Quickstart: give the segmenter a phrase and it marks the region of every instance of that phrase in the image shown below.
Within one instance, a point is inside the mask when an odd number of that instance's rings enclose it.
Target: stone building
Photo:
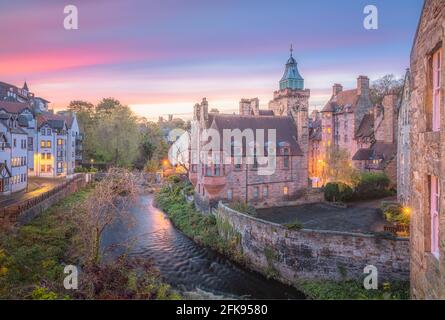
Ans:
[[[352,158],[354,166],[362,171],[373,172],[384,172],[389,178],[393,186],[397,186],[397,155],[398,97],[396,93],[389,93],[384,97],[381,105],[376,105],[371,112],[364,116],[355,135],[355,140],[359,148]]]
[[[306,191],[308,184],[308,118],[307,114],[310,91],[304,88],[304,81],[298,71],[296,61],[291,55],[286,64],[285,72],[280,82],[280,90],[274,92],[274,99],[270,101],[268,110],[260,110],[258,99],[241,99],[239,107],[239,114],[226,114],[209,112],[208,103],[204,97],[202,103],[194,105],[194,116],[192,124],[192,141],[199,141],[196,145],[191,147],[191,164],[188,177],[195,187],[195,201],[202,208],[207,208],[216,204],[218,200],[233,201],[239,201],[262,207],[276,206],[301,197]],[[208,151],[203,151],[205,143],[197,136],[208,128],[218,133],[221,138],[221,143],[217,158],[206,163],[201,159],[208,156]],[[249,130],[253,130],[255,141],[254,146],[242,139],[238,145],[234,140],[230,140],[231,147],[229,153],[224,153],[222,142],[225,130],[231,132],[239,131],[243,134]],[[270,174],[260,174],[263,165],[257,162],[256,157],[260,149],[264,149],[264,156],[276,153],[274,171]],[[269,138],[269,130],[276,130],[276,142]],[[259,132],[264,132],[264,142],[259,139]],[[272,150],[268,140],[275,146],[277,150]],[[255,148],[253,153],[248,152],[249,148]]]
[[[410,179],[409,179],[411,170],[410,165],[410,146],[409,142],[410,124],[410,114],[411,110],[410,106],[411,102],[411,89],[410,72],[408,68],[406,73],[398,113],[398,124],[397,153],[397,191],[398,201],[405,206],[409,202],[410,192]]]
[[[322,187],[322,182],[320,178],[322,175],[322,167],[320,164],[323,160],[321,151],[322,137],[322,124],[320,111],[314,110],[311,115],[309,119],[309,138],[308,161],[308,172],[312,187]]]
[[[410,149],[410,161],[411,173],[408,179],[411,189],[411,195],[408,202],[411,213],[410,247],[411,257],[411,293],[413,298],[420,299],[445,299],[445,197],[441,194],[445,188],[445,101],[444,97],[445,81],[444,53],[445,39],[445,6],[443,0],[426,0],[423,7],[411,54],[410,66],[411,76]]]

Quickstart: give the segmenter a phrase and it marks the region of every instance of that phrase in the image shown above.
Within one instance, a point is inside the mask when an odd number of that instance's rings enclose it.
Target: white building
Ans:
[[[29,103],[0,100],[0,195],[8,194],[26,189],[28,182],[28,176],[49,177],[67,176],[74,173],[81,135],[79,131],[79,127],[75,113],[62,112],[58,115],[39,108],[36,112]]]

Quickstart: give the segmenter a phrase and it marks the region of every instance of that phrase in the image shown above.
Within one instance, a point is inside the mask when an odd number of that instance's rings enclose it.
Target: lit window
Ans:
[[[286,185],[283,189],[283,193],[284,195],[288,195],[288,192],[289,190],[287,186]]]

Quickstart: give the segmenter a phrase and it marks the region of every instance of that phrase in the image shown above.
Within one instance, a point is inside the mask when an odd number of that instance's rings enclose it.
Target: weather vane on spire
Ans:
[[[293,46],[291,42],[290,47],[290,55],[292,58],[293,50]]]

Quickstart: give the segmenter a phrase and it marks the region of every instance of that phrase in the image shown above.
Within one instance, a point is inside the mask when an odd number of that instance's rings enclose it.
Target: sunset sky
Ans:
[[[423,0],[325,0],[297,1],[168,0],[156,1],[130,0],[78,1],[72,0],[10,1],[0,0],[0,81],[21,85],[25,78],[32,92],[51,101],[51,106],[57,109],[65,107],[71,100],[80,99],[95,103],[103,97],[112,96],[131,106],[138,114],[153,118],[170,113],[186,117],[192,110],[192,105],[207,96],[210,106],[229,111],[237,109],[240,98],[259,97],[261,105],[265,107],[277,88],[288,56],[290,42],[294,47],[294,54],[307,88],[311,89],[311,106],[318,107],[328,100],[333,82],[342,83],[345,88],[354,88],[357,75],[364,74],[374,79],[389,73],[401,76],[409,65],[409,55]],[[363,26],[363,8],[368,4],[375,4],[379,10],[379,30],[365,30]],[[63,26],[64,5],[75,4],[79,11],[79,30],[66,31]]]

